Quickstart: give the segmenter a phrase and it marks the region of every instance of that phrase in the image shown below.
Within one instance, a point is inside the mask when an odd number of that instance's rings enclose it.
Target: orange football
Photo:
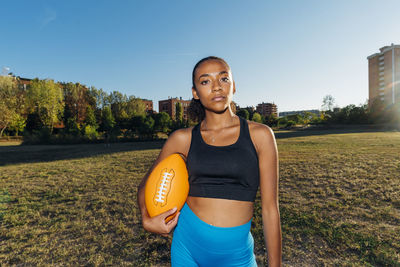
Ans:
[[[187,198],[189,191],[188,173],[185,162],[179,154],[175,153],[170,155],[156,165],[152,172],[150,174],[146,182],[145,189],[145,204],[150,217],[156,216],[176,206],[178,210],[181,210]],[[168,216],[165,220],[166,222],[170,221],[175,215],[175,214]]]

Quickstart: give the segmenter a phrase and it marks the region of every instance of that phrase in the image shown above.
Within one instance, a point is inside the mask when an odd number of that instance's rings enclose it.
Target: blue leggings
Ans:
[[[210,225],[202,220],[191,210],[189,206],[185,203],[182,209],[176,226],[174,230],[171,248],[171,263],[172,267],[176,267],[180,266],[185,267],[203,267],[212,266],[225,267],[229,266],[252,267],[257,267],[255,256],[253,251],[254,247],[254,240],[250,231],[252,218],[248,223],[239,226],[231,227],[218,227]]]

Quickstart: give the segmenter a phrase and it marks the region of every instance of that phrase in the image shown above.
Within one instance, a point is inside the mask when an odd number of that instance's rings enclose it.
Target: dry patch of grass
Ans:
[[[19,163],[17,158],[8,161],[6,165],[0,167],[0,265],[110,265],[169,266],[172,235],[166,238],[146,232],[141,228],[139,211],[136,202],[136,187],[160,151],[149,143],[112,144],[112,148],[105,148],[103,144],[67,146],[51,150],[52,146],[42,146],[42,150],[32,150],[36,158],[28,163]],[[321,266],[328,265],[351,266],[400,266],[400,132],[374,132],[304,136],[277,140],[280,158],[280,206],[283,241],[283,258],[285,266]],[[255,252],[260,266],[266,265],[266,251],[263,238],[260,200],[259,195],[256,201],[252,230],[255,241]],[[20,153],[11,146],[9,152],[3,147],[0,158],[7,159],[6,153]],[[29,154],[30,148],[25,147],[24,152]]]

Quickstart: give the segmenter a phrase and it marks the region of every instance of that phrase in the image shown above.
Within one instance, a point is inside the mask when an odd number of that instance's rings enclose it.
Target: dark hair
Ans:
[[[190,118],[191,119],[197,122],[201,122],[205,117],[205,109],[203,105],[201,104],[200,100],[192,98],[188,108],[188,114]],[[195,90],[197,90],[196,86],[195,85],[195,74],[196,70],[199,66],[202,63],[209,60],[218,60],[222,62],[230,69],[230,67],[224,59],[214,56],[209,56],[204,58],[197,62],[193,69],[192,76],[192,85]],[[232,101],[230,105],[233,112],[236,114],[236,106],[234,102]]]

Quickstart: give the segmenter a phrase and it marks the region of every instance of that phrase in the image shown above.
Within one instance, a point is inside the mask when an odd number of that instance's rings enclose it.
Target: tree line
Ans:
[[[167,112],[153,113],[147,113],[145,104],[141,99],[134,96],[128,96],[117,91],[108,93],[92,86],[88,87],[79,83],[63,82],[55,82],[50,79],[33,79],[28,86],[23,87],[17,78],[9,76],[0,76],[0,137],[4,135],[24,135],[24,142],[31,143],[45,142],[68,143],[87,141],[93,142],[100,141],[114,141],[120,139],[156,139],[159,133],[169,134],[176,129],[193,126],[196,122],[183,118],[183,106],[179,103],[175,104],[176,116],[172,119]],[[323,98],[322,110],[319,114],[304,112],[279,118],[275,115],[263,116],[255,111],[253,107],[238,108],[236,114],[250,120],[266,124],[274,128],[289,127],[296,125],[345,123],[346,124],[396,123],[400,125],[400,104],[386,106],[380,101],[374,101],[370,107],[366,104],[357,106],[351,105],[341,108],[334,106],[334,98],[329,95]]]
[[[172,118],[165,112],[155,114],[146,112],[146,105],[141,99],[134,96],[128,96],[117,91],[109,93],[94,87],[88,87],[79,83],[63,82],[55,82],[50,79],[33,79],[25,89],[19,82],[17,78],[8,76],[0,76],[0,137],[4,135],[18,135],[22,133],[25,141],[34,143],[41,142],[64,142],[69,143],[77,141],[98,141],[102,140],[111,141],[121,138],[148,139],[154,139],[157,132],[168,133],[175,129],[188,126],[190,122],[182,119],[183,109],[181,105],[177,106],[176,118]]]

